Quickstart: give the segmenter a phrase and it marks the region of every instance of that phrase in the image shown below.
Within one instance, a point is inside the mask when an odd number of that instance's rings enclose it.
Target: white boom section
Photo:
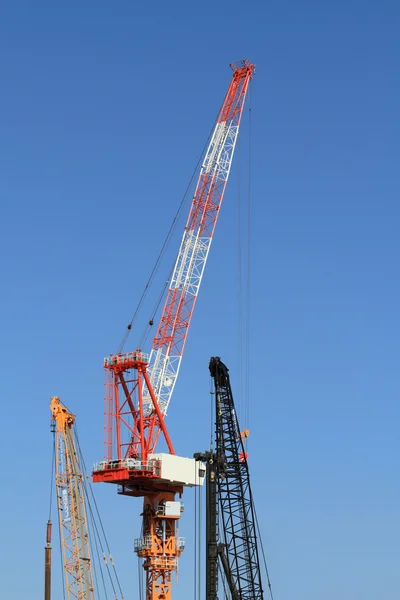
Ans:
[[[170,289],[184,290],[185,298],[184,303],[193,307],[199,290],[212,240],[214,229],[226,184],[230,171],[235,147],[239,130],[239,125],[232,122],[217,122],[202,165],[194,199],[198,188],[205,176],[211,179],[211,190],[217,185],[218,192],[213,200],[217,206],[214,212],[214,220],[206,236],[200,236],[202,221],[198,223],[196,229],[190,229],[186,226],[176,261],[171,281]],[[148,371],[154,392],[158,402],[161,413],[166,415],[179,371],[185,341],[192,309],[188,316],[188,321],[186,330],[177,352],[174,346],[174,335],[178,325],[176,318],[173,325],[172,342],[157,348],[153,346],[150,356]],[[149,415],[154,407],[147,389],[143,389],[143,396],[144,416]],[[191,214],[195,208],[192,203]],[[182,316],[178,313],[176,317]]]

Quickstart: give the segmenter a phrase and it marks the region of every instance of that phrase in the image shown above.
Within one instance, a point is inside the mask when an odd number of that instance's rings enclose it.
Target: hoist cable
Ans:
[[[92,488],[85,475],[83,479],[83,483],[89,511],[95,532],[95,542],[97,546],[97,539],[104,558],[105,556],[103,545],[97,524],[96,515],[103,534],[104,541],[109,555],[111,557],[111,552],[108,543],[97,505]],[[117,598],[115,587],[110,568],[107,561],[103,560],[105,564],[109,579],[114,593],[114,597]],[[111,564],[115,579],[121,595],[123,595],[114,563],[112,561]],[[79,455],[86,475],[86,469],[84,461],[76,431],[77,446],[79,451]],[[95,506],[96,516],[93,510],[92,505],[88,491],[89,490]],[[99,559],[100,564],[102,564],[101,560]],[[102,575],[103,573],[103,569],[101,569]]]
[[[65,580],[66,576],[64,567],[63,556],[63,549],[61,535],[61,525],[62,527],[61,519],[60,510],[57,510],[58,520],[58,525],[60,554],[61,564],[62,578],[63,596],[63,600],[66,600],[66,582]],[[57,495],[57,503],[59,502],[58,493]]]
[[[108,563],[104,559],[105,555],[104,550],[100,536],[92,507],[90,500],[88,496],[87,485],[85,481],[83,481],[84,490],[87,500],[88,513],[90,518],[91,525],[93,529],[92,540],[94,537],[94,541],[97,552],[97,557],[100,568],[100,571],[103,583],[104,593],[107,598],[107,590],[106,585],[104,579],[104,570],[103,564],[104,562],[110,584],[113,590],[114,596],[116,598],[116,593],[114,584]],[[103,561],[101,560],[100,553],[100,549],[103,556]]]
[[[92,563],[93,569],[94,579],[96,583],[96,588],[100,598],[100,586],[97,571],[100,570],[101,581],[105,599],[108,598],[106,582],[105,581],[103,567],[99,549],[98,538],[96,531],[93,512],[88,498],[87,497],[87,490],[85,484],[84,474],[82,472],[82,484],[84,489],[84,493],[87,500],[87,521],[90,544],[90,548],[93,559]],[[94,549],[92,542],[94,539]]]
[[[89,532],[90,536],[90,539],[94,541],[100,573],[103,585],[104,594],[106,598],[108,597],[106,583],[105,584],[103,565],[100,555],[99,546],[104,557],[104,552],[101,541],[88,492],[87,477],[87,473],[79,441],[77,426],[75,422],[74,427],[74,439],[77,452],[77,458],[81,463],[81,467],[82,485],[87,506],[88,520],[87,518],[88,529],[89,531],[89,523],[92,533]],[[106,562],[106,570],[114,593],[114,597],[116,597],[115,590],[108,564]]]
[[[221,579],[222,579],[223,588],[224,590],[224,594],[225,600],[228,600],[228,594],[226,586],[226,577],[224,574]]]
[[[107,594],[106,585],[104,577],[104,571],[103,573],[102,563],[98,546],[98,542],[97,537],[93,530],[93,534],[91,535],[91,539],[95,538],[94,539],[95,548],[97,556],[97,563],[99,567],[104,593],[105,598],[107,598]],[[96,561],[93,561],[93,567],[94,575],[96,583],[96,589],[100,592],[100,587],[98,583]],[[90,519],[88,519],[88,527],[89,523],[92,530],[94,529],[93,514],[91,510],[89,504],[89,513]],[[94,550],[93,553],[94,556]]]
[[[193,171],[189,182],[173,219],[170,227],[149,277],[143,291],[138,304],[124,334],[118,349],[118,353],[122,352],[124,346],[128,338],[133,325],[141,309],[148,292],[154,279],[170,241],[186,201],[190,189],[192,185],[199,167],[209,143],[216,125],[218,116],[217,116],[214,121],[213,125],[207,138],[206,142],[198,159],[195,167]],[[218,114],[219,116],[220,111],[219,109]]]
[[[271,600],[275,600],[273,598],[272,588],[266,558],[260,529],[255,504],[252,497],[251,501],[253,508],[255,519],[256,526],[258,534],[258,538],[260,542],[260,545],[262,553],[264,566],[267,578],[268,587],[269,589]]]
[[[245,334],[245,397],[246,415],[245,426],[250,427],[250,346],[251,302],[251,240],[252,218],[251,194],[252,160],[251,152],[252,148],[252,105],[251,82],[250,80],[249,91],[249,108],[248,113],[249,117],[248,150],[248,179],[247,202],[247,242],[246,246],[247,250],[246,288],[246,311]]]
[[[199,507],[198,514],[198,596],[199,600],[201,599],[201,584],[202,576],[201,569],[201,537],[202,539],[201,531],[202,513],[201,490],[200,485],[197,486],[198,496],[198,503]]]
[[[197,580],[199,576],[198,569],[198,560],[197,556],[198,552],[197,528],[198,516],[197,489],[195,484],[194,493],[195,500],[194,503],[194,562],[194,600],[200,600],[197,595]],[[195,474],[195,483],[196,485],[197,473],[197,468]]]
[[[237,173],[238,186],[237,189],[237,308],[238,338],[238,389],[239,391],[238,412],[240,415],[243,403],[243,315],[242,266],[242,235],[241,182],[241,148],[240,135],[237,141],[237,154],[238,158]]]
[[[101,550],[105,556],[105,554],[97,524],[98,520],[108,554],[111,556],[111,553],[107,538],[97,504],[90,481],[84,475],[83,479],[83,483],[85,490],[89,509],[91,512],[95,529],[97,534]],[[75,434],[76,444],[80,460],[81,460],[83,474],[87,475],[87,470],[80,444],[77,427],[75,422]],[[113,573],[122,598],[123,594],[115,566],[113,562],[111,562]],[[115,596],[116,597],[114,582],[111,575],[108,563],[106,563],[106,567]],[[92,498],[95,509],[97,520],[95,518],[90,497]],[[89,496],[88,489],[90,493]]]
[[[162,288],[153,310],[152,310],[150,319],[147,324],[139,345],[140,348],[144,347],[148,337],[151,328],[154,321],[155,315],[162,301],[168,286],[170,282],[174,267],[174,265],[170,268],[170,272]]]
[[[96,561],[93,561],[93,571],[95,586],[95,590],[99,590],[100,589],[97,572],[97,568]],[[98,560],[99,562],[99,559]],[[101,572],[101,569],[100,570]]]

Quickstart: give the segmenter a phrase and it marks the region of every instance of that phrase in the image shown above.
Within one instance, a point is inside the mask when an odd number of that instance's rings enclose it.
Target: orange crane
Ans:
[[[93,481],[118,484],[118,494],[144,498],[142,536],[135,541],[135,550],[142,559],[146,574],[146,600],[171,600],[171,574],[177,570],[179,556],[184,548],[184,541],[178,534],[178,524],[184,506],[179,499],[185,486],[203,485],[204,469],[193,459],[179,457],[175,453],[166,425],[165,418],[178,375],[191,320],[230,171],[246,95],[255,67],[249,60],[243,60],[231,65],[233,74],[202,163],[189,214],[171,278],[164,307],[150,353],[145,353],[140,349],[125,353],[120,352],[105,358],[105,448],[104,459],[93,467]],[[156,446],[161,434],[165,440],[169,453],[156,453]]]
[[[83,478],[73,434],[73,425],[76,417],[68,411],[66,407],[62,405],[59,398],[55,396],[51,398],[50,408],[55,425],[56,475],[57,504],[59,513],[60,533],[65,580],[65,587],[68,600],[75,598],[79,600],[95,600],[94,592],[90,550],[88,524],[86,512]]]
[[[115,600],[124,598],[103,526],[87,473],[77,434],[74,415],[63,405],[58,397],[54,395],[49,403],[52,416],[52,430],[54,435],[55,481],[60,537],[64,598],[82,600],[106,600],[111,596]],[[45,600],[51,599],[51,520],[48,518],[45,553]]]

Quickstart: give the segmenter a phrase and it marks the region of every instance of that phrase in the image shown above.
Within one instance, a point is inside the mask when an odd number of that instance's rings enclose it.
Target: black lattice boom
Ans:
[[[223,528],[224,553],[228,561],[230,575],[235,588],[234,596],[241,600],[263,600],[263,594],[258,552],[254,512],[247,459],[235,409],[227,366],[217,357],[210,360],[210,371],[215,385],[216,407],[216,449],[218,476],[219,510]]]

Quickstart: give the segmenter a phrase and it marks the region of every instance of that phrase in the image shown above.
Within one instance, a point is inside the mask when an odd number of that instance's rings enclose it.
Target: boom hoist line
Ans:
[[[176,494],[181,496],[184,486],[200,485],[203,481],[194,460],[177,457],[166,427],[165,419],[180,367],[188,332],[230,171],[247,91],[256,66],[247,60],[231,64],[233,75],[202,163],[190,210],[177,256],[165,302],[150,354],[145,354],[141,349],[104,358],[105,382],[104,460],[94,466],[93,481],[118,484],[118,494],[144,497],[142,537],[135,541],[135,550],[144,561],[143,565],[146,572],[146,600],[169,600],[171,593],[171,573],[177,570],[178,559],[184,547],[184,540],[178,536],[178,523],[184,504],[175,500]],[[170,453],[154,453],[161,433]]]
[[[58,397],[54,395],[49,403],[52,416],[52,431],[54,435],[55,488],[56,490],[62,566],[64,600],[106,600],[112,595],[114,600],[123,599],[121,587],[95,499],[89,483],[84,460],[80,446],[75,423],[75,416],[63,405]],[[47,529],[45,555],[45,600],[51,600],[51,523],[49,518]],[[52,495],[50,491],[50,511]]]
[[[211,450],[205,453],[196,453],[194,459],[206,462],[206,484],[207,504],[206,527],[206,600],[218,600],[219,562],[225,576],[232,600],[263,600],[263,594],[257,536],[257,523],[250,484],[250,479],[245,448],[243,440],[249,433],[240,431],[231,388],[228,368],[216,357],[210,360],[209,369],[214,382],[216,419],[215,452]]]

